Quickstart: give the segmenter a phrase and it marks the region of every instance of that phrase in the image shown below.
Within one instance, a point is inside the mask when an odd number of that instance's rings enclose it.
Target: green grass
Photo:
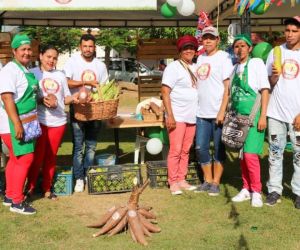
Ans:
[[[147,188],[141,196],[140,204],[153,206],[153,210],[157,217],[158,224],[162,229],[161,233],[155,234],[148,240],[149,245],[146,249],[263,249],[300,249],[300,212],[293,207],[293,197],[290,187],[290,181],[292,172],[291,153],[285,154],[284,173],[284,186],[285,190],[282,203],[274,207],[252,208],[249,202],[238,204],[232,203],[230,199],[237,193],[241,186],[240,172],[236,155],[229,152],[221,187],[221,195],[217,197],[210,197],[205,194],[186,193],[182,196],[172,197],[167,189],[155,189]],[[110,238],[103,236],[95,239],[91,237],[97,230],[84,227],[89,223],[95,222],[105,210],[114,204],[126,204],[130,193],[106,195],[89,195],[85,192],[67,197],[62,197],[56,202],[38,198],[32,203],[39,212],[33,216],[25,216],[12,213],[5,206],[0,206],[0,249],[145,249],[132,241],[129,234],[124,233]],[[122,163],[133,162],[133,154],[135,133],[135,129],[123,129],[120,135],[122,154],[128,154],[121,158]],[[97,149],[97,153],[114,152],[113,136],[112,131],[102,129],[100,135],[101,139]],[[71,164],[71,146],[70,135],[66,134],[64,141],[60,149],[58,163],[63,164]],[[268,167],[267,157],[265,153],[262,157],[262,182],[266,193],[265,184],[267,179]],[[156,160],[160,157],[153,157],[146,155],[146,160]],[[145,167],[143,171],[145,178]]]

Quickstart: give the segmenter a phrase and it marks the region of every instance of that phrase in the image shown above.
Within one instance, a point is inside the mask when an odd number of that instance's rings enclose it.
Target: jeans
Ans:
[[[268,134],[269,142],[269,179],[267,183],[268,193],[275,192],[281,195],[283,188],[282,184],[283,168],[283,155],[286,144],[287,133],[289,132],[289,134],[293,149],[293,163],[294,171],[291,183],[293,193],[300,197],[300,132],[294,130],[293,125],[288,123],[283,122],[270,118],[269,118],[268,122],[268,126],[269,136]]]
[[[73,141],[73,167],[74,175],[75,179],[84,179],[88,169],[90,166],[94,165],[94,159],[97,143],[98,136],[100,132],[101,126],[101,121],[89,121],[83,122],[72,119],[71,121]]]
[[[201,118],[197,117],[196,138],[196,152],[199,163],[203,166],[212,163],[212,158],[210,154],[210,142],[213,138],[214,145],[214,149],[213,160],[220,163],[224,162],[226,157],[225,152],[225,147],[221,140],[222,130],[222,126],[216,124],[214,119],[209,119]]]

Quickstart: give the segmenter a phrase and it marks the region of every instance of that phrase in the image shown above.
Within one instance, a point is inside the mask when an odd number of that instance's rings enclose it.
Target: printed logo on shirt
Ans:
[[[96,80],[96,76],[94,72],[91,70],[87,70],[83,71],[83,72],[81,76],[81,80],[84,81],[94,81]]]
[[[46,78],[42,79],[42,86],[43,92],[47,93],[48,94],[54,94],[58,92],[60,87],[58,83],[54,80],[50,78]]]
[[[198,68],[196,72],[197,72],[197,75],[200,80],[206,80],[208,77],[210,73],[210,68],[211,70],[210,64],[206,63],[202,64],[201,64],[199,68]]]
[[[292,59],[289,59],[285,60],[282,69],[283,67],[283,78],[290,80],[294,79],[298,76],[299,72],[299,65],[297,61]]]

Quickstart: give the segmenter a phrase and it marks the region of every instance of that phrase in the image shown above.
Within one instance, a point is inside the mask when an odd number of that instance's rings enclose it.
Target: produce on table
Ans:
[[[97,237],[104,234],[108,234],[108,236],[112,236],[120,232],[125,230],[129,231],[131,236],[134,241],[143,245],[148,245],[148,243],[145,236],[149,237],[153,233],[157,233],[161,231],[161,230],[158,226],[153,224],[154,223],[150,221],[157,218],[151,211],[152,207],[143,207],[138,205],[140,193],[141,194],[149,183],[148,179],[143,186],[139,187],[135,184],[128,202],[127,205],[119,206],[114,206],[109,209],[101,218],[97,223],[89,225],[86,227],[95,228],[102,228],[97,233],[93,234],[93,237]]]

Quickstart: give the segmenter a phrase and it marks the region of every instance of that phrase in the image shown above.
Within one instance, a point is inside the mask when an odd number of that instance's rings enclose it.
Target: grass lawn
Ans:
[[[206,194],[198,194],[187,192],[182,196],[172,197],[167,189],[152,189],[148,187],[141,196],[140,204],[153,206],[153,210],[157,217],[158,224],[162,229],[161,233],[155,234],[148,240],[149,246],[143,247],[133,242],[129,234],[123,233],[110,238],[103,236],[96,238],[92,238],[92,234],[98,230],[86,228],[87,224],[94,222],[110,207],[115,204],[125,204],[129,197],[130,193],[103,195],[88,195],[87,191],[67,197],[60,197],[58,201],[51,201],[36,196],[33,205],[38,211],[37,215],[29,216],[20,215],[9,212],[8,207],[0,206],[0,249],[129,249],[239,249],[300,249],[300,211],[294,208],[290,184],[292,170],[291,153],[286,153],[284,165],[284,191],[282,203],[274,207],[252,208],[249,202],[238,204],[231,203],[231,199],[241,188],[241,179],[236,154],[229,152],[221,187],[221,195],[217,197],[210,197]],[[135,133],[134,129],[126,129],[120,131],[121,150],[124,155],[121,159],[121,163],[133,162],[133,154]],[[96,153],[114,152],[113,135],[112,130],[103,129],[101,131],[101,138]],[[72,146],[69,133],[67,133],[59,153],[58,164],[71,164],[71,150]],[[265,183],[268,177],[268,165],[266,153],[262,157],[262,182],[266,193]],[[158,160],[160,156],[154,157],[146,154],[146,160]],[[1,177],[3,180],[3,169],[0,170]],[[143,172],[145,178],[145,166]]]

